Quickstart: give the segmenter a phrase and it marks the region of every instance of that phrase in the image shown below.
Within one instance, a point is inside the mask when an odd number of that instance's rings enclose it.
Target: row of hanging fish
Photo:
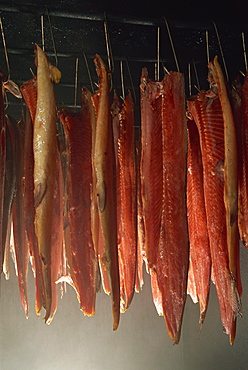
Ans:
[[[58,83],[61,77],[60,71],[52,65],[40,47],[35,45],[37,75],[22,85],[20,90],[27,107],[25,117],[17,122],[9,116],[4,116],[4,94],[0,96],[1,121],[0,224],[1,269],[8,278],[10,249],[16,266],[21,300],[25,313],[28,318],[27,274],[30,259],[35,279],[37,316],[44,308],[46,324],[52,321],[58,305],[58,284],[63,291],[64,282],[68,283],[75,289],[81,310],[90,317],[95,314],[96,293],[100,290],[101,285],[112,301],[113,330],[118,328],[121,313],[127,310],[132,301],[134,293],[143,289],[143,260],[150,275],[153,300],[159,315],[164,316],[168,333],[174,343],[179,343],[185,301],[188,293],[200,307],[200,325],[204,322],[207,310],[211,278],[215,285],[218,296],[222,325],[232,344],[235,338],[237,316],[241,316],[241,285],[239,261],[239,239],[248,246],[247,167],[248,163],[247,78],[229,91],[216,56],[209,64],[209,91],[202,91],[186,100],[183,73],[171,71],[160,82],[150,79],[146,67],[142,70],[140,92],[141,134],[136,137],[134,129],[134,106],[130,92],[122,105],[115,92],[110,100],[110,74],[101,57],[97,54],[94,60],[99,81],[99,90],[92,95],[86,88],[82,88],[81,109],[76,113],[65,107],[57,110],[53,82]],[[18,98],[18,88],[1,76],[2,90],[8,87]]]

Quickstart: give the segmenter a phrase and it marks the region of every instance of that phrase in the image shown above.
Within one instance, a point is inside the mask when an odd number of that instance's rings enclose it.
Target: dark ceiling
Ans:
[[[120,96],[122,92],[121,87],[120,67],[122,62],[124,76],[125,90],[131,89],[136,96],[137,102],[139,98],[139,81],[142,67],[147,67],[151,76],[154,77],[154,67],[158,57],[158,28],[160,42],[159,55],[161,62],[159,79],[162,77],[162,63],[168,69],[176,69],[176,64],[166,26],[165,19],[168,23],[180,70],[185,74],[186,86],[186,94],[190,93],[189,82],[189,70],[191,79],[191,92],[195,93],[194,84],[201,88],[207,88],[207,57],[206,34],[210,43],[208,47],[210,60],[218,53],[223,66],[220,44],[222,48],[230,80],[241,70],[245,70],[241,33],[246,37],[248,22],[248,13],[245,8],[246,0],[238,0],[234,3],[229,1],[223,5],[217,1],[165,1],[153,0],[148,3],[144,1],[89,1],[67,0],[55,1],[51,4],[46,1],[8,1],[2,0],[0,4],[0,14],[2,19],[9,59],[11,79],[20,84],[31,77],[30,68],[35,71],[33,49],[34,43],[41,44],[41,21],[42,15],[44,20],[45,49],[53,63],[57,63],[54,54],[54,43],[58,60],[58,66],[62,73],[62,79],[56,90],[58,105],[73,105],[75,92],[75,62],[77,57],[79,62],[78,73],[78,86],[83,85],[91,89],[90,77],[94,85],[97,80],[93,62],[93,58],[96,53],[100,54],[107,63],[106,45],[103,24],[106,19],[114,61],[113,84]],[[16,116],[20,114],[21,102],[15,98],[10,97],[9,111]],[[8,74],[2,43],[0,41],[0,67]],[[77,105],[81,101],[77,93]],[[214,25],[217,27],[218,39]]]

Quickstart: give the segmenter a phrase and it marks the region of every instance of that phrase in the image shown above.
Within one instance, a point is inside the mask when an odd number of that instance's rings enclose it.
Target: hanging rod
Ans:
[[[164,23],[163,17],[159,18],[142,18],[130,16],[119,16],[108,14],[107,13],[108,21],[129,24],[149,26],[156,26],[160,25]],[[49,15],[51,16],[72,19],[88,20],[92,21],[96,21],[105,22],[104,14],[96,13],[92,14],[88,13],[83,14],[79,12],[74,12],[58,10],[49,7]],[[171,28],[195,29],[196,30],[214,30],[212,20],[201,22],[203,21],[181,20],[168,20]],[[18,5],[11,6],[7,4],[0,4],[0,12],[23,13],[36,14],[40,16],[46,13],[44,6]],[[219,27],[225,26],[232,29],[242,29],[242,25],[240,23],[232,21],[232,23],[226,24],[227,23],[218,22]]]

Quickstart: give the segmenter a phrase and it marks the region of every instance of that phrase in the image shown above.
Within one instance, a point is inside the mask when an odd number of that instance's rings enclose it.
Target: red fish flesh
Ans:
[[[145,247],[147,262],[149,269],[155,266],[157,252],[159,241],[161,220],[162,208],[162,197],[163,193],[162,180],[163,177],[162,172],[163,165],[162,158],[162,135],[161,112],[162,97],[160,93],[161,89],[160,83],[152,81],[148,76],[148,72],[146,68],[142,68],[142,72],[140,88],[141,98],[141,151],[140,174],[142,205],[145,240]]]
[[[160,236],[156,259],[155,272],[156,270],[158,286],[162,296],[163,312],[167,327],[168,334],[175,344],[179,343],[183,313],[187,292],[187,280],[189,253],[189,248],[187,228],[186,197],[186,164],[187,142],[185,107],[185,100],[184,81],[183,74],[176,72],[171,72],[162,80],[162,89],[161,93],[162,103],[161,115],[162,129],[162,154],[163,172],[162,187],[163,191]]]
[[[229,257],[227,241],[226,210],[224,200],[224,170],[225,150],[224,129],[223,114],[219,98],[216,94],[216,89],[214,84],[209,92],[201,91],[196,97],[192,97],[188,102],[188,107],[197,125],[200,137],[203,167],[203,173],[204,193],[211,258],[212,267],[211,276],[215,284],[219,302],[222,323],[225,331],[230,337],[230,343],[234,341],[236,326],[236,318],[240,311],[239,295],[235,287],[234,282],[229,267]]]
[[[94,125],[95,115],[94,109],[91,100],[91,95],[89,91],[84,88],[82,91],[82,108],[76,115],[66,109],[62,110],[59,115],[65,131],[66,136],[68,156],[67,175],[67,182],[68,212],[70,227],[71,263],[70,269],[72,278],[78,297],[80,304],[80,309],[88,316],[94,315],[95,311],[96,284],[97,282],[97,262],[95,248],[93,244],[91,220],[92,178],[92,125]]]
[[[16,188],[13,207],[13,222],[14,244],[18,277],[19,288],[22,305],[24,309],[26,317],[28,317],[28,297],[27,282],[28,270],[29,256],[28,245],[26,237],[25,229],[24,214],[24,194],[23,189],[24,167],[24,152],[23,150],[25,138],[25,121],[22,120],[17,123],[15,131],[16,144],[15,147],[15,159],[16,181]]]
[[[122,311],[124,311],[130,306],[135,288],[135,283],[137,263],[137,246],[136,205],[136,187],[135,164],[134,119],[134,107],[131,95],[131,92],[125,98],[123,107],[120,111],[119,118],[120,127],[119,127],[118,150],[117,182],[118,184],[118,204],[117,208],[118,212],[118,236],[119,266],[120,275]]]
[[[203,180],[203,169],[200,144],[200,140],[198,130],[194,120],[188,119],[187,123],[188,141],[187,168],[187,204],[188,226],[190,249],[190,263],[188,275],[188,286],[187,290],[194,301],[199,301],[200,305],[200,323],[203,324],[207,310],[210,286],[211,274],[211,262],[209,240],[208,236],[207,221],[205,206]]]
[[[248,249],[248,174],[248,107],[248,74],[246,74],[242,85],[236,81],[236,88],[232,90],[233,103],[239,147],[238,146],[239,151],[238,192],[238,223],[240,238],[244,246]]]
[[[159,314],[163,313],[166,323],[169,336],[175,343],[179,343],[183,312],[186,296],[189,249],[188,243],[185,189],[186,183],[186,153],[187,145],[185,107],[184,80],[182,73],[172,72],[164,78],[162,82],[153,82],[149,80],[147,70],[143,68],[141,80],[141,144],[142,148],[141,159],[141,189],[147,263],[149,272],[157,274],[152,276],[153,299]]]

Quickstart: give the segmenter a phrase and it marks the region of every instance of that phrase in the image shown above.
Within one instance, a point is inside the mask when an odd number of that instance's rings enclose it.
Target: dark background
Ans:
[[[138,105],[139,97],[139,84],[142,67],[147,67],[151,78],[154,78],[155,64],[157,60],[157,33],[160,26],[160,70],[159,79],[163,78],[163,69],[162,64],[169,70],[176,70],[176,64],[164,19],[168,22],[180,70],[185,76],[185,86],[187,96],[197,93],[197,88],[208,89],[207,76],[207,62],[206,31],[208,31],[210,60],[217,54],[222,67],[226,63],[228,73],[227,77],[230,83],[240,71],[245,71],[241,33],[244,32],[246,42],[248,23],[247,2],[243,0],[222,2],[218,1],[162,1],[154,0],[149,2],[141,1],[92,1],[66,0],[50,2],[46,1],[18,1],[0,1],[0,14],[2,18],[10,65],[11,78],[20,85],[31,77],[30,68],[35,72],[33,47],[35,43],[41,44],[41,16],[44,16],[45,49],[51,60],[55,64],[53,41],[51,35],[52,30],[58,61],[58,65],[63,75],[60,83],[56,88],[58,105],[74,105],[75,99],[75,60],[79,57],[78,86],[84,85],[93,91],[96,87],[97,79],[93,59],[96,53],[100,54],[107,63],[106,46],[103,23],[106,19],[114,61],[113,84],[120,96],[122,93],[120,71],[120,60],[123,64],[124,82],[124,91],[131,90]],[[9,108],[11,114],[19,117],[22,102],[9,96],[10,103]],[[1,39],[0,42],[0,67],[8,74]],[[80,90],[78,87],[77,96],[77,107],[80,103]],[[223,50],[224,61],[221,54],[219,42]],[[214,22],[218,30],[219,40],[216,34]],[[89,69],[87,69],[85,59],[88,63]],[[91,77],[94,88],[90,82]]]

